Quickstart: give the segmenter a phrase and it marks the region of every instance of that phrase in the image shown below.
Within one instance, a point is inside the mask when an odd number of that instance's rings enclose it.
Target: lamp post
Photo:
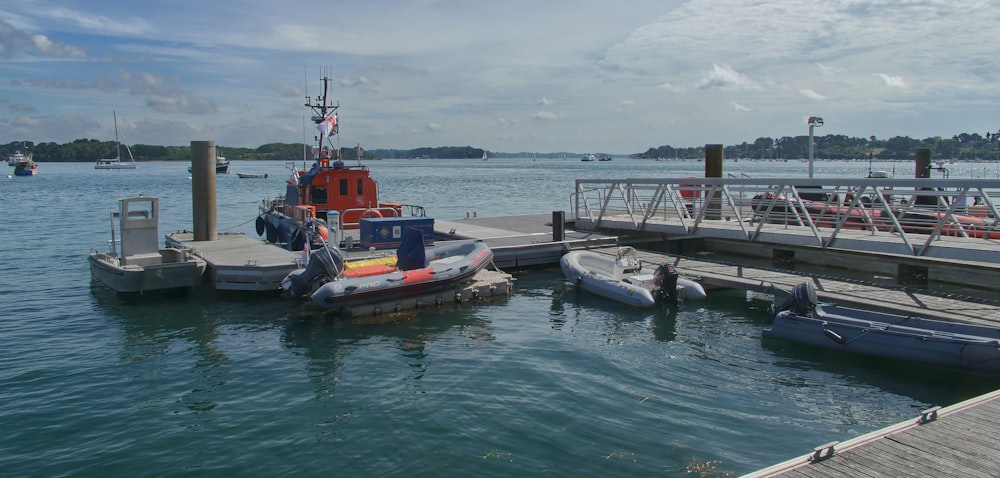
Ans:
[[[814,146],[814,128],[823,126],[824,122],[822,117],[810,116],[808,119],[809,147],[808,170],[808,177],[813,179]]]

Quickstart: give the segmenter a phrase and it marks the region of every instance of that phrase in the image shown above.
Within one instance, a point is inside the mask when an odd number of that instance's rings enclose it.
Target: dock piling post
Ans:
[[[705,144],[705,178],[719,178],[723,177],[723,171],[724,149],[722,144]],[[721,220],[721,195],[719,191],[715,191],[712,195],[705,197],[706,202],[704,207],[706,207],[704,218],[708,220]]]
[[[915,178],[930,178],[931,168],[931,150],[928,148],[919,148],[915,150]],[[936,206],[938,202],[938,196],[924,196],[923,195],[915,197],[915,204],[924,205]],[[922,189],[927,191],[927,188]]]
[[[559,242],[564,240],[565,228],[565,211],[552,211],[552,238],[553,242]]]
[[[215,165],[216,151],[215,141],[191,141],[192,186],[193,224],[193,241],[213,241],[217,239],[217,232],[216,175]]]

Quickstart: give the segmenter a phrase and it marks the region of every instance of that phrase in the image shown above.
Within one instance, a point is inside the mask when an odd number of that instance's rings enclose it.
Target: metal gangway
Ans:
[[[996,201],[1000,196],[1000,179],[905,179],[883,178],[838,179],[764,178],[685,178],[577,179],[570,206],[577,229],[608,229],[765,242],[789,242],[821,248],[869,247],[877,243],[894,245],[889,252],[925,256],[944,239],[959,239],[989,244],[1000,252],[1000,229]],[[868,240],[863,243],[850,241],[865,236]]]

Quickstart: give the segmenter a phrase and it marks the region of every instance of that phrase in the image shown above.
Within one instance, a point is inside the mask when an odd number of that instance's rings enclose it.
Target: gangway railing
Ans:
[[[759,241],[764,233],[793,230],[798,234],[807,233],[816,247],[835,247],[839,238],[849,230],[900,241],[915,255],[922,257],[937,239],[945,236],[992,240],[1000,239],[996,199],[1000,197],[1000,179],[900,179],[878,178],[847,179],[731,178],[674,178],[578,179],[571,200],[571,208],[577,224],[587,223],[596,230],[609,221],[636,232],[650,231],[653,225],[675,225],[688,235],[709,234],[708,227],[726,223],[729,229],[738,229],[741,238],[751,241]]]

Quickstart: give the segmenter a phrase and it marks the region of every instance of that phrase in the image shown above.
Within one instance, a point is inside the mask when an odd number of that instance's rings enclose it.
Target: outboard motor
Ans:
[[[772,308],[770,315],[772,319],[779,313],[787,310],[797,315],[808,315],[818,303],[816,292],[812,284],[806,282],[795,286],[790,296],[780,305]]]
[[[668,304],[676,304],[678,300],[677,286],[679,274],[672,264],[662,264],[654,271],[654,284],[656,292],[656,301],[659,302],[666,300]]]
[[[314,251],[309,257],[308,264],[304,269],[300,269],[290,272],[282,281],[282,298],[295,298],[308,294],[312,289],[312,284],[323,281],[328,281],[337,277],[344,268],[344,259],[338,248],[333,243]]]

